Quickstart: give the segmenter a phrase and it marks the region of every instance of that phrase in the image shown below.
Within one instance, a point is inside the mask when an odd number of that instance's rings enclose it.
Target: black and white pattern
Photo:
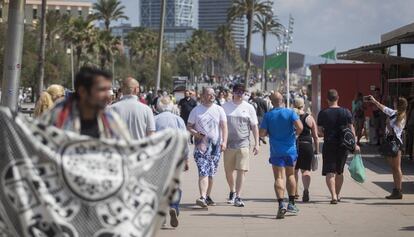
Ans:
[[[53,237],[57,236],[80,237],[141,237],[153,236],[159,226],[179,181],[179,177],[183,162],[182,161],[187,139],[186,134],[177,131],[167,130],[141,142],[128,143],[124,141],[106,141],[91,139],[41,124],[37,121],[19,115],[14,116],[6,108],[0,108],[0,167],[0,180],[1,184],[0,195],[0,237]]]

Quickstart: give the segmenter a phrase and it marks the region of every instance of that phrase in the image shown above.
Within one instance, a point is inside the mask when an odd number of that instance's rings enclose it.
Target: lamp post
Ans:
[[[160,88],[161,73],[162,67],[162,59],[163,49],[164,35],[165,21],[166,1],[167,0],[161,0],[161,15],[160,20],[159,39],[159,44],[158,53],[157,58],[158,56],[157,67],[157,71],[156,86],[156,90],[159,90]]]
[[[73,46],[74,45],[70,44],[70,48],[67,49],[67,54],[69,55],[70,53],[71,67],[71,81],[72,91],[74,91],[74,63],[73,50]]]
[[[290,108],[290,71],[289,50],[289,46],[292,42],[293,27],[294,21],[294,19],[290,14],[289,19],[289,24],[287,29],[286,29],[284,42],[285,46],[286,54],[286,83],[287,101],[287,107]]]
[[[22,64],[23,39],[24,35],[24,12],[25,0],[14,0],[9,2],[9,7],[8,24],[6,38],[5,52],[4,56],[3,73],[2,92],[1,105],[9,107],[12,111],[17,111],[17,105],[21,72],[22,67],[21,62]]]

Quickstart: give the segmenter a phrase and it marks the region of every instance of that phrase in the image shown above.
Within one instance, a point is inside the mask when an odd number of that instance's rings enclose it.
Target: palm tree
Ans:
[[[119,39],[111,35],[112,34],[108,31],[99,31],[97,35],[96,39],[93,44],[91,44],[93,52],[90,52],[97,54],[99,63],[101,69],[105,69],[108,65],[106,64],[109,62],[113,62],[114,55],[119,52],[120,52],[120,49],[121,43]]]
[[[108,32],[110,28],[111,21],[116,21],[122,19],[128,20],[129,19],[125,14],[124,12],[125,6],[122,6],[120,1],[118,0],[98,0],[95,4],[94,2],[93,9],[97,12],[94,14],[94,18],[98,20],[103,20],[105,25],[105,28]]]
[[[55,46],[57,42],[56,41],[62,37],[64,33],[68,26],[70,18],[68,14],[62,14],[56,11],[48,11],[46,15],[46,43],[48,43],[50,48],[55,48]]]
[[[277,18],[275,16],[267,15],[263,15],[261,16],[257,16],[257,17],[254,23],[254,28],[253,33],[260,33],[262,37],[263,43],[263,59],[262,76],[264,80],[264,90],[267,91],[267,74],[265,66],[266,64],[267,51],[266,48],[267,38],[268,34],[273,35],[280,39],[280,37],[283,33],[283,25],[279,23]]]
[[[74,54],[76,57],[75,70],[78,70],[81,64],[81,59],[83,54],[90,46],[96,37],[97,31],[95,28],[91,19],[86,19],[86,20],[81,17],[75,18],[70,19],[70,20],[64,35],[63,36],[65,41],[73,46],[75,52]]]
[[[221,53],[220,57],[221,57],[219,65],[221,68],[221,74],[233,73],[236,66],[238,64],[241,62],[240,54],[238,50],[235,42],[232,35],[232,28],[228,25],[222,25],[216,30],[215,34],[217,45]]]
[[[249,84],[249,78],[251,63],[251,43],[254,19],[255,16],[266,15],[271,15],[272,5],[272,1],[264,0],[234,0],[232,5],[228,12],[228,17],[230,22],[233,22],[244,17],[245,16],[247,20],[248,24],[247,37],[246,35],[247,40],[246,53],[246,62],[245,81],[246,89]]]
[[[126,40],[126,44],[130,47],[131,61],[134,59],[137,60],[137,63],[142,63],[148,57],[156,57],[158,46],[158,33],[147,28],[139,27],[133,30],[127,35]]]

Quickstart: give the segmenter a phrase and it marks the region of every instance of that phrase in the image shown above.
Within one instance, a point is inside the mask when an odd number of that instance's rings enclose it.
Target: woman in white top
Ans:
[[[406,112],[408,105],[407,99],[401,97],[397,99],[396,110],[387,107],[378,102],[373,96],[368,96],[367,100],[376,105],[379,109],[385,113],[387,117],[386,135],[395,135],[402,146],[402,142],[403,144],[402,135],[406,122]],[[401,159],[401,151],[399,151],[396,157],[386,157],[392,169],[394,184],[395,187],[391,195],[386,197],[388,199],[402,199],[402,182]]]

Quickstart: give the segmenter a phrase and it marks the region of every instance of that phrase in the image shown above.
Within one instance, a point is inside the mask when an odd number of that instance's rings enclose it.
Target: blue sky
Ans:
[[[342,51],[360,46],[379,42],[381,34],[410,23],[414,22],[414,0],[274,0],[274,8],[282,24],[287,24],[290,13],[295,19],[292,50],[303,53],[307,55],[317,55],[330,50],[336,47],[338,51]],[[126,14],[130,17],[130,21],[134,24],[139,23],[139,9],[138,0],[120,0],[126,5]],[[253,43],[253,50],[256,54],[262,52],[261,36],[255,35]],[[268,51],[273,53],[278,44],[276,38],[271,38],[268,44]],[[402,51],[409,52],[404,56],[414,56],[414,49],[409,46],[405,46]]]

